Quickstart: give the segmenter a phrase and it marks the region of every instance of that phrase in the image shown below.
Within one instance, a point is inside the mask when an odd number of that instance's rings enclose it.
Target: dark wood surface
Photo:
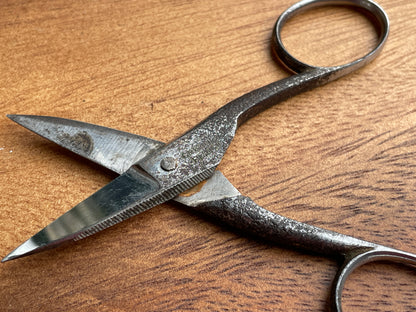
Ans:
[[[227,1],[38,1],[5,1],[0,4],[0,257],[5,255],[60,215],[114,178],[112,174],[61,149],[12,123],[5,115],[12,113],[50,115],[81,120],[132,132],[163,141],[171,140],[229,101],[253,89],[290,75],[272,59],[270,51],[271,32],[277,16],[294,1],[285,0]],[[268,209],[294,219],[411,252],[416,252],[416,87],[415,35],[416,1],[379,0],[391,19],[391,33],[385,50],[373,63],[355,73],[319,89],[306,93],[270,109],[243,125],[219,168],[240,191]],[[89,238],[67,246],[0,265],[0,310],[15,311],[323,311],[338,264],[333,260],[273,246],[235,232],[174,203],[166,203]],[[316,64],[339,63],[361,55],[374,45],[376,34],[370,23],[361,15],[348,9],[323,8],[297,17],[287,25],[284,34],[286,44],[299,57]],[[416,309],[416,272],[397,265],[378,263],[366,265],[353,273],[346,285],[343,305],[346,311],[411,311]]]

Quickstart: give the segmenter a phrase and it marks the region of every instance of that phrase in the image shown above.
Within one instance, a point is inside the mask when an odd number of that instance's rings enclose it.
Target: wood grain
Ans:
[[[73,1],[8,0],[0,2],[0,234],[0,255],[3,256],[71,207],[114,178],[112,174],[73,155],[13,124],[4,115],[13,113],[51,115],[88,121],[168,142],[229,101],[253,89],[290,75],[272,59],[270,51],[271,31],[277,16],[294,1],[287,0],[163,1]],[[411,252],[416,252],[416,89],[415,32],[416,2],[409,0],[379,0],[391,19],[391,32],[386,48],[374,62],[358,72],[326,86],[296,97],[268,110],[241,127],[220,168],[239,190],[266,208],[291,218]],[[338,263],[329,259],[276,247],[233,231],[176,204],[166,203],[96,235],[68,246],[0,265],[0,311],[323,311]],[[316,64],[334,64],[358,56],[370,49],[376,37],[374,30],[364,17],[348,9],[323,8],[297,17],[284,30],[285,41],[298,57]],[[343,307],[347,311],[411,311],[416,309],[416,272],[396,265],[379,263],[367,265],[355,271],[346,284]]]

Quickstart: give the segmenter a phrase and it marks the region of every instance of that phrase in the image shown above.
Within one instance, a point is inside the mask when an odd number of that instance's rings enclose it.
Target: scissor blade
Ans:
[[[56,246],[71,240],[78,240],[86,237],[122,221],[130,217],[153,207],[167,199],[160,198],[160,188],[157,181],[143,173],[133,166],[125,173],[114,180],[47,226],[9,254],[1,261],[3,262],[39,252]]]
[[[119,174],[124,173],[130,166],[144,158],[148,153],[164,145],[164,143],[141,136],[105,127],[73,120],[55,117],[28,115],[7,115],[10,119],[24,127],[45,138],[77,154],[103,166]]]
[[[125,172],[129,167],[151,151],[165,144],[164,143],[145,137],[109,128],[79,121],[55,117],[28,115],[8,115],[8,117],[20,125],[45,138],[73,152],[115,172],[121,174]],[[174,200],[179,202],[188,206],[196,206],[202,203],[213,200],[212,198],[218,199],[225,195],[229,197],[236,195],[236,190],[232,185],[220,172],[216,172],[214,176],[193,189],[178,196]],[[72,137],[81,136],[80,134],[91,138],[92,143],[88,153],[72,140],[66,139]],[[140,149],[140,154],[135,150],[135,146]],[[117,159],[117,161],[111,161],[111,159]]]
[[[78,240],[93,234],[157,205],[157,201],[143,200],[157,193],[159,187],[153,179],[142,174],[133,168],[122,175],[54,221],[3,258],[1,262],[4,262],[26,256],[55,247],[67,241]],[[200,208],[206,203],[241,195],[238,191],[221,172],[216,171],[213,176],[200,186],[183,193],[176,197],[176,201],[204,212],[206,208]],[[136,198],[143,198],[138,204]]]
[[[23,115],[8,115],[12,120],[34,132],[68,149],[105,167],[123,175],[60,217],[24,243],[3,259],[2,262],[18,258],[57,246],[66,241],[77,240],[83,238],[150,208],[168,199],[157,192],[155,181],[143,174],[136,174],[137,180],[130,177],[135,172],[132,168],[124,174],[126,167],[136,162],[153,150],[164,145],[164,143],[136,135],[108,128],[82,122],[54,117]],[[192,189],[177,196],[174,200],[186,205],[196,208],[203,203],[239,195],[239,193],[218,170],[211,178]],[[90,139],[84,140],[92,142],[91,146],[87,148],[88,144],[81,144],[83,136]],[[108,161],[112,157],[116,157],[119,161]],[[143,191],[147,189],[150,191],[147,197]],[[154,188],[156,194],[150,192]],[[139,154],[135,148],[140,148]],[[138,198],[143,199],[137,202]],[[104,149],[99,148],[104,145]]]

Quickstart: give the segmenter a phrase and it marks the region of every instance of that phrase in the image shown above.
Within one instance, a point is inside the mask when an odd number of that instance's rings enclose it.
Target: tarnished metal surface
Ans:
[[[375,58],[382,49],[389,31],[388,19],[384,11],[371,0],[302,0],[281,15],[276,24],[273,39],[275,51],[285,65],[292,70],[300,73],[255,90],[232,101],[177,139],[168,144],[106,128],[48,117],[10,116],[15,121],[59,144],[122,175],[59,218],[8,255],[3,262],[49,248],[68,240],[83,238],[163,202],[173,198],[182,203],[240,229],[277,243],[343,259],[344,263],[337,276],[332,293],[332,309],[341,311],[341,292],[347,276],[358,266],[371,261],[388,260],[416,265],[416,255],[411,254],[312,226],[275,214],[260,207],[247,197],[242,196],[221,173],[215,170],[229,146],[239,125],[256,114],[286,99],[339,78],[363,66]],[[373,15],[380,33],[378,45],[367,55],[346,65],[331,67],[314,67],[294,59],[285,49],[280,38],[281,28],[290,17],[306,9],[328,4],[337,4],[358,6]],[[195,189],[194,187],[204,180],[208,180]]]
[[[378,43],[374,49],[364,56],[347,64],[339,66],[331,67],[334,69],[333,78],[335,79],[352,72],[372,61],[381,51],[388,37],[389,31],[389,20],[387,15],[381,7],[375,2],[371,0],[303,0],[296,3],[283,12],[277,20],[274,30],[273,41],[274,47],[273,51],[284,66],[295,73],[299,73],[316,69],[321,67],[313,66],[305,63],[295,58],[286,49],[281,38],[281,32],[283,27],[287,21],[294,16],[303,12],[317,7],[331,5],[342,5],[356,7],[365,11],[373,18],[372,22],[379,31]]]
[[[87,123],[55,117],[42,116],[8,115],[9,118],[26,128],[51,141],[81,156],[99,164],[119,174],[125,173],[134,163],[143,158],[153,150],[160,148],[164,143],[141,136]]]
[[[274,34],[275,51],[295,71],[297,65],[302,65],[301,71],[307,66],[305,71],[255,90],[236,99],[221,108],[185,134],[170,143],[165,145],[149,139],[133,136],[113,130],[108,130],[104,141],[101,134],[103,129],[92,125],[86,126],[87,130],[61,120],[55,124],[52,117],[37,117],[43,126],[49,122],[50,126],[40,131],[37,127],[35,119],[29,119],[25,121],[27,127],[64,146],[68,146],[75,152],[120,173],[125,171],[131,164],[132,158],[135,161],[130,170],[141,173],[145,181],[149,176],[158,187],[153,189],[142,198],[134,197],[140,210],[130,206],[131,200],[124,200],[125,193],[123,189],[104,188],[113,193],[114,200],[119,203],[117,216],[105,215],[90,222],[89,226],[82,229],[85,233],[91,234],[97,230],[121,221],[134,212],[138,213],[177,196],[184,191],[209,178],[215,171],[233,138],[238,127],[244,121],[269,107],[298,94],[327,83],[364,65],[374,58],[382,48],[388,33],[388,20],[383,10],[371,1],[340,1],[304,0],[287,10],[277,21]],[[306,8],[328,3],[357,5],[369,11],[379,23],[380,39],[374,50],[362,58],[345,65],[333,67],[312,67],[297,61],[287,53],[280,39],[280,30],[286,20],[297,12]],[[86,199],[84,205],[74,207],[76,213],[81,206],[84,211],[93,210],[106,211],[105,202]],[[67,240],[82,236],[77,227],[76,233],[67,232]],[[26,116],[9,116],[14,120],[22,123]],[[46,240],[43,245],[52,243]],[[130,213],[121,213],[124,209]],[[85,203],[94,203],[88,206]]]
[[[224,198],[210,202],[206,202],[196,205],[194,209],[239,229],[280,245],[334,257],[344,262],[336,275],[331,294],[331,308],[335,311],[342,311],[342,291],[346,280],[353,270],[360,266],[370,262],[379,261],[389,261],[416,266],[416,255],[351,237],[296,221],[271,212],[259,206],[249,198],[241,195]]]
[[[8,115],[13,121],[33,132],[59,145],[64,148],[119,174],[123,174],[135,163],[143,158],[153,150],[164,145],[164,143],[141,136],[109,128],[78,121],[55,117],[27,115]],[[178,195],[179,196],[173,199],[189,206],[195,206],[199,201],[216,200],[223,198],[224,194],[229,197],[234,196],[239,194],[232,184],[217,170],[213,176],[190,189]],[[136,153],[138,149],[141,153]],[[198,194],[196,197],[190,196]]]

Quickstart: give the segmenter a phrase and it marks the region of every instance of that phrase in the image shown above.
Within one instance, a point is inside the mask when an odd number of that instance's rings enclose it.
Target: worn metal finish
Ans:
[[[386,41],[389,30],[389,23],[385,12],[371,0],[303,0],[286,10],[278,20],[274,29],[273,40],[275,53],[287,67],[298,74],[257,89],[230,102],[179,138],[167,144],[111,129],[79,122],[50,117],[11,115],[11,119],[50,140],[122,175],[59,218],[8,255],[3,262],[49,248],[68,240],[83,238],[165,201],[173,198],[177,201],[220,220],[232,226],[279,244],[338,258],[344,261],[337,275],[332,292],[332,309],[341,311],[341,294],[346,278],[356,267],[371,261],[386,260],[416,265],[416,255],[368,242],[289,219],[266,210],[253,202],[250,198],[242,196],[238,191],[219,171],[215,171],[240,125],[258,113],[286,99],[339,78],[365,65],[377,56]],[[287,20],[294,15],[307,9],[327,4],[359,6],[373,16],[380,35],[376,47],[365,56],[346,65],[330,67],[314,67],[299,61],[291,56],[284,47],[280,38],[281,29]]]
[[[79,155],[103,166],[119,174],[123,173],[135,163],[147,155],[153,150],[160,148],[164,143],[141,136],[117,130],[82,122],[55,117],[43,116],[8,115],[9,118],[26,128],[51,141]]]
[[[68,150],[104,167],[116,173],[121,174],[125,173],[133,164],[143,158],[153,150],[166,144],[165,143],[147,138],[142,136],[105,127],[74,120],[56,117],[28,115],[7,115],[10,119],[29,130]],[[193,206],[198,200],[203,202],[222,198],[222,196],[231,196],[239,194],[232,184],[217,170],[213,176],[201,183],[205,185],[202,193],[201,186],[184,192],[172,199],[188,206]],[[63,139],[61,138],[75,137],[81,133],[89,138],[89,145],[93,147],[86,152],[84,148],[79,148],[79,144],[74,144],[73,140]]]
[[[332,257],[343,262],[334,280],[331,292],[331,310],[336,311],[342,311],[342,291],[347,278],[356,268],[370,262],[379,261],[388,261],[410,265],[416,268],[416,254],[406,252],[376,244],[300,222],[274,213],[259,206],[249,198],[241,195],[224,197],[211,201],[195,201],[194,209],[212,217],[242,231],[262,238],[269,242],[275,243],[281,246],[289,247]],[[223,183],[230,182],[223,180]]]
[[[333,79],[338,78],[354,71],[372,61],[379,54],[387,39],[389,32],[389,20],[387,15],[381,7],[375,2],[371,0],[303,0],[296,3],[283,12],[278,19],[275,26],[273,35],[274,51],[277,57],[284,66],[295,73],[303,72],[321,68],[307,64],[293,57],[283,44],[281,37],[281,31],[287,21],[294,16],[307,10],[322,6],[333,5],[342,5],[356,7],[365,11],[373,18],[379,33],[378,43],[374,49],[364,56],[347,64],[338,66],[330,67],[333,71]]]

